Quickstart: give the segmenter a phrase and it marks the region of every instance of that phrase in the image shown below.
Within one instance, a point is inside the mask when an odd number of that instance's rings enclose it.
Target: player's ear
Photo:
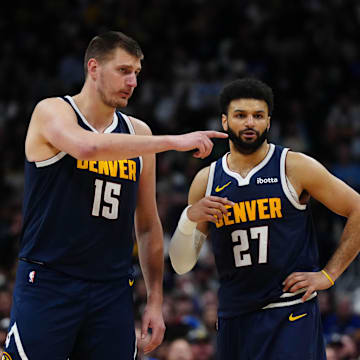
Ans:
[[[96,59],[94,58],[90,58],[87,65],[88,71],[88,75],[94,80],[96,80],[97,75],[98,63]]]
[[[222,121],[222,126],[225,131],[229,130],[228,129],[227,115],[223,114],[222,115],[221,117]]]
[[[268,116],[268,122],[267,131],[271,130],[270,129],[271,118],[272,117]]]

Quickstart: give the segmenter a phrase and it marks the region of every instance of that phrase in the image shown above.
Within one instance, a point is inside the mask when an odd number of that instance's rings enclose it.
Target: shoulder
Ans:
[[[304,189],[309,190],[315,186],[322,186],[324,181],[329,181],[331,175],[327,169],[320,162],[313,158],[305,154],[297,152],[289,151],[286,160],[286,174],[290,180],[294,184],[299,184],[303,190]]]
[[[323,168],[323,164],[322,166],[318,161],[311,157],[305,154],[299,152],[289,151],[288,152],[286,159],[286,167],[287,173],[290,172],[294,172],[309,171],[320,168]]]
[[[210,166],[208,166],[206,167],[201,169],[195,176],[193,182],[198,182],[205,183],[203,182],[207,183],[210,169]]]
[[[46,98],[42,100],[37,103],[35,109],[39,109],[41,110],[51,108],[64,108],[68,109],[70,106],[68,103],[61,98],[59,97],[53,97],[49,98]]]
[[[134,128],[135,132],[135,134],[140,135],[152,135],[152,132],[149,126],[143,121],[134,117],[130,116],[128,116],[128,117],[132,124]]]
[[[57,97],[54,97],[50,98],[46,98],[38,102],[35,107],[33,113],[36,117],[40,117],[45,116],[48,120],[48,116],[51,114],[69,115],[69,114],[73,113],[71,106],[65,101],[61,98]]]

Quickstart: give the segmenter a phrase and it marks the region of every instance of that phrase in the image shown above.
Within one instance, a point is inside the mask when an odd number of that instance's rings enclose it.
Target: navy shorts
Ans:
[[[254,312],[227,319],[219,318],[218,325],[217,348],[217,360],[326,360],[322,328],[318,306],[316,298],[306,302],[291,306],[267,309]]]
[[[77,279],[42,266],[19,261],[16,282],[14,291],[11,318],[6,344],[5,352],[11,360],[85,360],[111,359],[134,360],[136,355],[136,347],[131,282],[128,278],[110,282],[96,282]]]

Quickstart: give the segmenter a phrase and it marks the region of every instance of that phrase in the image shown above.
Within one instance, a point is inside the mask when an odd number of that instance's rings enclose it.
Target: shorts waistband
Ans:
[[[301,303],[303,302],[302,299],[303,294],[306,292],[306,289],[301,289],[294,293],[286,293],[282,294],[278,300],[278,301],[273,302],[263,307],[262,309],[266,309],[273,308],[289,306]],[[305,301],[307,301],[311,300],[317,296],[317,292],[315,290],[315,292],[311,294],[309,298]]]

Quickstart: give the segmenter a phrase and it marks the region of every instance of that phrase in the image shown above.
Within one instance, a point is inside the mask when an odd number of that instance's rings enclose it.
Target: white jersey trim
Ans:
[[[211,194],[213,183],[215,170],[216,162],[212,162],[210,166],[207,185],[205,196],[210,196]]]
[[[128,127],[130,134],[135,135],[135,130],[131,121],[129,117],[125,114],[120,112],[120,113],[124,119]]]
[[[16,347],[19,354],[21,360],[28,360],[28,358],[25,352],[21,341],[20,336],[16,322],[15,322],[11,328],[7,336],[5,344],[5,350],[9,345],[12,334],[14,336]]]
[[[34,162],[37,168],[48,166],[53,164],[62,159],[68,153],[62,151],[60,152],[54,156],[48,159],[41,161]],[[80,117],[85,124],[94,132],[98,133],[98,131],[89,124],[75,103],[71,96],[68,95],[64,97],[69,100],[75,111]],[[113,131],[116,127],[118,124],[118,119],[116,114],[114,112],[114,116],[112,124],[107,128],[105,129],[104,133],[109,133]],[[60,96],[59,98],[63,100]]]
[[[85,125],[87,125],[93,132],[98,133],[100,132],[94,128],[86,119],[79,109],[71,96],[68,95],[64,97],[69,100],[74,109],[81,119]],[[117,127],[118,123],[118,118],[115,112],[114,112],[113,116],[113,120],[111,124],[104,130],[104,133],[110,133]]]
[[[137,352],[137,342],[136,333],[135,335],[135,342],[134,355],[133,359],[136,360]]]
[[[301,303],[303,303],[302,298],[297,298],[299,299],[287,301],[274,303],[269,304],[262,308],[263,310],[266,309],[282,307],[289,306]],[[315,292],[310,295],[310,297],[305,301],[308,301],[312,299],[317,296],[317,292]],[[295,292],[297,293],[292,293],[291,295],[287,295],[289,296],[287,297],[296,295],[300,292]],[[284,294],[280,297],[285,297]],[[303,290],[302,292],[304,292]]]
[[[289,150],[289,148],[285,148],[282,152],[280,162],[280,176],[281,180],[282,188],[286,196],[290,202],[296,209],[300,210],[304,210],[308,207],[307,206],[306,204],[300,204],[297,194],[294,188],[288,179],[286,175],[286,157]]]
[[[34,162],[37,168],[48,166],[55,163],[63,158],[63,157],[68,154],[65,152],[59,152],[59,153],[52,157],[46,160],[35,162]]]
[[[244,186],[249,185],[251,179],[253,175],[261,169],[268,163],[271,158],[273,154],[275,149],[275,145],[273,144],[268,144],[270,145],[269,150],[264,159],[249,172],[246,177],[243,178],[240,174],[229,169],[227,162],[228,153],[225,154],[222,159],[222,166],[224,171],[230,176],[236,179],[238,183],[238,186]]]
[[[135,130],[131,121],[129,117],[125,114],[120,112],[120,113],[125,121],[128,127],[130,134],[135,135]],[[140,166],[140,174],[141,174],[143,166],[143,160],[142,156],[139,156]]]

